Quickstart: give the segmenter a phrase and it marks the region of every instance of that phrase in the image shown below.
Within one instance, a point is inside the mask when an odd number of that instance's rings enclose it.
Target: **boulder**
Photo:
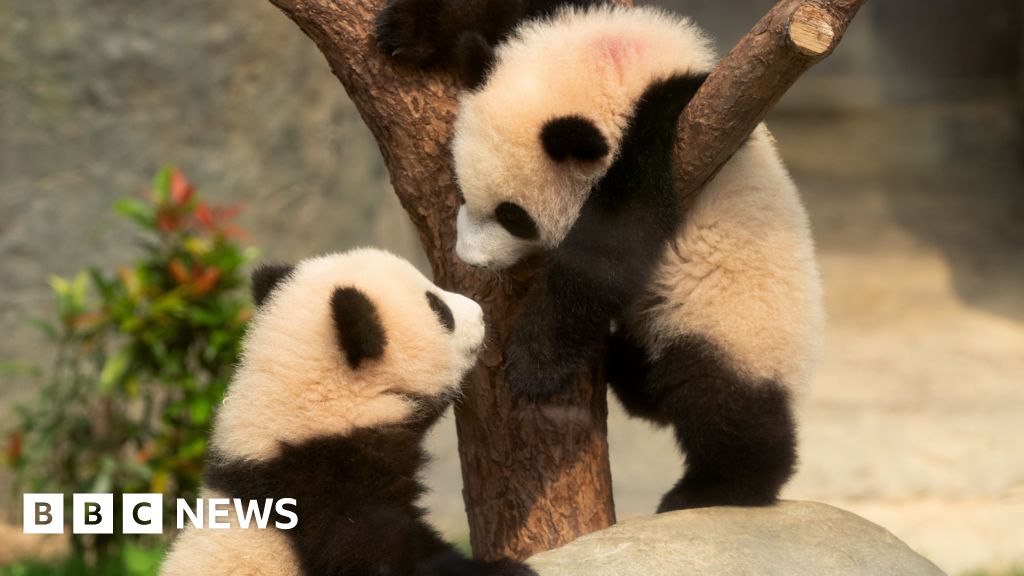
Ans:
[[[823,504],[811,502],[782,502],[776,506],[763,508],[708,508],[682,511],[624,521],[608,529],[589,534],[561,548],[540,554],[528,561],[541,576],[736,576],[742,575],[823,576],[837,575],[848,576],[938,576],[944,574],[934,564],[916,553],[885,529],[851,513]]]

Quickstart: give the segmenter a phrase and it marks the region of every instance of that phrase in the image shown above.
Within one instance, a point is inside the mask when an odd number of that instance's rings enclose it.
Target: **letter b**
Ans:
[[[63,510],[64,498],[63,494],[23,494],[23,531],[27,534],[62,534],[64,530],[64,523]]]
[[[112,534],[114,526],[113,517],[114,511],[113,494],[73,494],[73,532],[77,534]]]

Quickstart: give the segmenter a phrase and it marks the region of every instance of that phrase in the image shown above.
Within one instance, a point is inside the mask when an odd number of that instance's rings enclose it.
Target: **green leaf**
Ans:
[[[71,283],[65,278],[55,275],[51,275],[48,281],[53,291],[56,295],[61,296],[68,294],[71,288]]]
[[[129,349],[122,349],[117,352],[106,360],[103,366],[99,379],[99,385],[100,391],[106,394],[111,392],[124,378],[131,364],[132,357]]]
[[[84,308],[85,300],[89,277],[85,271],[77,273],[71,283],[71,295],[76,308],[80,309]]]
[[[169,166],[161,169],[154,178],[152,185],[152,190],[155,196],[154,198],[157,203],[164,203],[170,201],[170,185],[173,168]]]
[[[104,302],[108,302],[116,297],[116,290],[117,282],[113,280],[107,280],[103,275],[102,271],[95,267],[91,267],[88,272],[93,284],[97,289]]]
[[[0,360],[0,375],[5,376],[15,376],[19,375],[37,377],[40,372],[39,367],[28,362],[18,361]]]
[[[116,463],[113,456],[109,454],[104,454],[101,459],[99,470],[92,483],[89,491],[95,493],[105,493],[110,492],[115,482],[114,477],[116,470]]]
[[[198,459],[202,457],[205,452],[206,446],[205,438],[197,436],[190,439],[179,451],[179,456],[184,459]]]
[[[166,552],[161,548],[149,549],[131,545],[127,545],[122,552],[122,559],[124,566],[124,576],[143,576],[156,574]]]
[[[209,421],[212,411],[212,406],[209,400],[205,398],[196,398],[191,403],[189,412],[191,417],[192,423],[198,425],[204,425]]]
[[[29,323],[52,340],[57,340],[59,337],[57,330],[51,323],[41,319],[30,319]]]
[[[151,204],[135,198],[123,198],[116,201],[114,205],[115,212],[147,228],[152,227],[155,223],[155,211]]]

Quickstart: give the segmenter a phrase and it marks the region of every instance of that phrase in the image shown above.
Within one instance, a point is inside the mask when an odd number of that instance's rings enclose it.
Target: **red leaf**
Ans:
[[[190,280],[190,275],[184,264],[179,259],[173,259],[169,265],[169,271],[176,282],[180,285],[186,284]]]
[[[170,182],[170,193],[172,202],[176,206],[181,206],[187,203],[191,198],[195,191],[195,187],[188,181],[180,170],[174,169],[172,172]]]
[[[180,222],[180,218],[175,214],[168,212],[160,212],[157,217],[157,225],[160,230],[166,233],[173,233],[179,228]]]
[[[224,238],[232,239],[247,240],[250,238],[246,230],[236,225],[227,225],[220,231]]]
[[[19,461],[21,457],[23,448],[23,437],[21,433],[16,431],[10,435],[7,453],[8,462],[13,464]]]
[[[192,291],[195,296],[203,296],[212,290],[216,285],[221,275],[220,269],[211,267],[203,270],[201,274],[197,277],[192,286]]]
[[[202,226],[208,229],[213,229],[215,225],[214,216],[209,207],[205,202],[200,202],[196,205],[195,212],[195,218]]]

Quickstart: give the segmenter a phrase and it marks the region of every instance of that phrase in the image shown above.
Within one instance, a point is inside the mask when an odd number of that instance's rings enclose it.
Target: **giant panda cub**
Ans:
[[[231,529],[187,528],[175,541],[162,568],[163,576],[270,575],[527,575],[533,572],[514,562],[487,562],[465,559],[423,520],[424,511],[415,502],[424,490],[416,477],[426,457],[421,446],[424,434],[458,390],[465,373],[474,365],[485,335],[481,308],[470,299],[439,289],[407,262],[383,251],[363,249],[305,260],[293,267],[267,266],[254,272],[253,291],[258,308],[246,335],[242,360],[215,422],[202,493],[203,498],[239,498],[262,506],[266,499],[294,498],[297,525],[288,531],[275,528],[273,522],[290,523],[275,513],[268,528],[239,527],[239,518],[231,511]]]
[[[822,296],[807,215],[767,130],[761,126],[686,207],[674,191],[672,163],[678,117],[716,61],[707,37],[689,21],[651,8],[626,8],[603,5],[558,10],[545,17],[528,17],[511,31],[484,34],[469,14],[481,15],[487,0],[393,0],[380,20],[381,43],[402,61],[409,54],[424,54],[438,28],[396,29],[409,16],[394,14],[430,3],[447,5],[434,13],[462,10],[457,40],[447,60],[457,64],[468,89],[462,93],[452,146],[456,175],[464,202],[458,213],[458,256],[473,265],[502,270],[534,252],[546,253],[545,265],[532,283],[505,346],[506,378],[513,393],[540,400],[571,386],[585,361],[605,352],[609,383],[627,411],[657,424],[672,426],[686,460],[684,476],[663,498],[658,511],[717,505],[766,505],[774,502],[796,465],[796,431],[791,405],[793,393],[807,381],[819,352],[823,322]],[[505,38],[492,50],[488,37]]]

